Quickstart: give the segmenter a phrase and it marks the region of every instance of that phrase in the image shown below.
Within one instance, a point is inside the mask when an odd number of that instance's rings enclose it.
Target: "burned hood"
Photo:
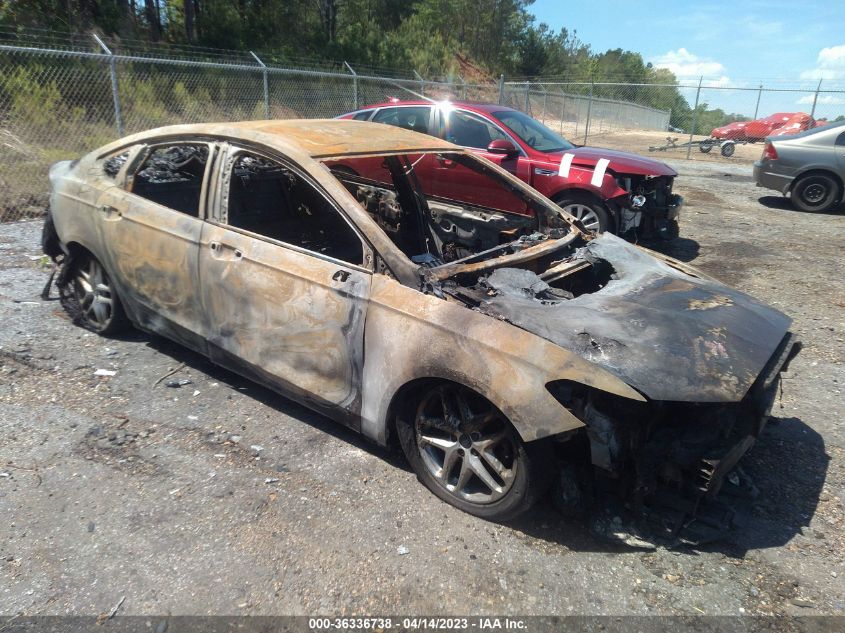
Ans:
[[[606,285],[597,290],[570,298],[527,269],[499,268],[481,281],[488,291],[479,309],[566,348],[616,375],[652,400],[699,402],[734,402],[742,399],[782,341],[791,322],[787,316],[745,294],[714,281],[696,278],[680,271],[613,235],[604,234],[577,251],[572,259],[582,258],[593,265],[608,263],[613,271]]]

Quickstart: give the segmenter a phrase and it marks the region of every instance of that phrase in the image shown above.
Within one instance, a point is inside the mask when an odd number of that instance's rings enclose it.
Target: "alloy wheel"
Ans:
[[[493,503],[503,498],[512,489],[517,469],[517,444],[510,425],[501,413],[486,400],[459,386],[441,385],[431,390],[423,399],[418,409],[415,424],[417,449],[425,467],[436,482],[453,496],[468,502],[481,505]]]
[[[568,213],[581,221],[586,228],[591,231],[599,231],[601,228],[600,219],[593,209],[582,203],[570,203],[561,207]]]
[[[92,257],[88,257],[79,264],[73,279],[73,293],[79,308],[81,318],[88,322],[90,326],[97,330],[104,330],[109,326],[114,312],[113,299],[113,293],[108,276],[100,263]]]

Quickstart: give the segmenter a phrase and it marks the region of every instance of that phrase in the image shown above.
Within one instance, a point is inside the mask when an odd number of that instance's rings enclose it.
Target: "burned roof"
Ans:
[[[243,129],[252,129],[268,134],[277,135],[296,145],[313,157],[333,156],[371,153],[424,151],[429,150],[441,151],[458,149],[453,145],[438,138],[389,125],[351,120],[331,119],[295,119],[291,120],[259,121],[238,123],[234,126]]]
[[[314,158],[369,154],[408,153],[430,151],[464,151],[459,147],[435,137],[383,124],[341,119],[291,119],[178,125],[158,128],[127,137],[102,149],[107,152],[119,147],[136,143],[183,136],[194,136],[227,137],[249,139],[261,142],[271,137],[275,145],[292,147]]]

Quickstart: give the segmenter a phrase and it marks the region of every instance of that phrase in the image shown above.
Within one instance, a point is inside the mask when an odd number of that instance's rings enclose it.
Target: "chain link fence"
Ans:
[[[517,86],[505,82],[469,83],[461,80],[431,81],[416,74],[414,78],[379,76],[357,72],[348,65],[333,69],[281,67],[241,53],[201,60],[146,52],[139,54],[113,51],[113,45],[95,37],[89,50],[51,48],[13,43],[0,46],[0,221],[10,221],[42,215],[47,205],[49,165],[59,160],[75,158],[117,137],[155,127],[178,123],[279,118],[332,117],[391,98],[463,99],[471,101],[504,103],[536,115],[565,134],[577,135],[591,126],[596,131],[624,128],[666,129],[669,113],[633,104],[579,93],[581,86],[549,92],[531,83]]]
[[[710,100],[737,104],[730,112],[766,112],[780,102],[769,96],[786,89],[738,88],[716,86],[517,81],[466,82],[461,79],[435,81],[421,77],[391,77],[380,71],[343,66],[323,67],[300,61],[289,64],[243,52],[150,49],[132,51],[125,44],[78,37],[70,47],[0,39],[0,222],[43,215],[48,200],[48,166],[59,160],[77,157],[120,136],[167,124],[197,122],[277,118],[332,117],[391,98],[451,99],[504,104],[526,112],[573,141],[645,153],[670,132],[709,134],[706,120],[691,115],[693,105]],[[799,103],[814,99],[813,106],[835,108],[845,101],[845,91],[794,90]],[[672,108],[680,98],[686,111]]]
[[[574,142],[586,144],[589,138],[620,130],[646,130],[665,131],[669,129],[671,110],[652,107],[641,102],[631,84],[613,85],[621,90],[606,90],[611,84],[579,83],[542,83],[526,81],[522,82],[504,82],[500,102],[526,112]],[[649,86],[655,91],[670,91],[673,86]]]

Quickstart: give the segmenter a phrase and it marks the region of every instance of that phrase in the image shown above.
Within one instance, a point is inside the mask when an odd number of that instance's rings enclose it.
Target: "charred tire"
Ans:
[[[661,239],[668,241],[674,240],[678,238],[680,234],[680,230],[679,223],[675,219],[671,220],[665,220],[663,225],[659,229],[658,233]]]
[[[76,324],[102,335],[113,334],[125,329],[129,323],[115,289],[106,270],[98,260],[86,250],[72,255],[69,259],[58,283],[61,303]]]
[[[724,157],[729,158],[734,154],[735,150],[735,143],[730,142],[728,143],[724,143],[721,147],[720,153]]]
[[[712,143],[708,141],[704,141],[699,144],[699,149],[701,153],[709,153],[713,147],[713,143]]]
[[[609,213],[601,202],[588,193],[576,191],[568,191],[563,193],[555,199],[557,205],[581,221],[588,230],[598,233],[606,231],[612,231],[612,224]]]
[[[807,174],[798,179],[791,192],[791,201],[794,207],[800,210],[810,212],[824,212],[830,210],[838,203],[840,196],[840,185],[832,176],[823,173]]]
[[[504,521],[512,519],[528,510],[547,489],[551,481],[552,455],[547,443],[541,441],[525,444],[505,416],[488,401],[471,390],[457,384],[444,382],[428,385],[418,391],[413,403],[400,413],[395,427],[404,453],[419,480],[440,499],[470,514],[492,521]]]

